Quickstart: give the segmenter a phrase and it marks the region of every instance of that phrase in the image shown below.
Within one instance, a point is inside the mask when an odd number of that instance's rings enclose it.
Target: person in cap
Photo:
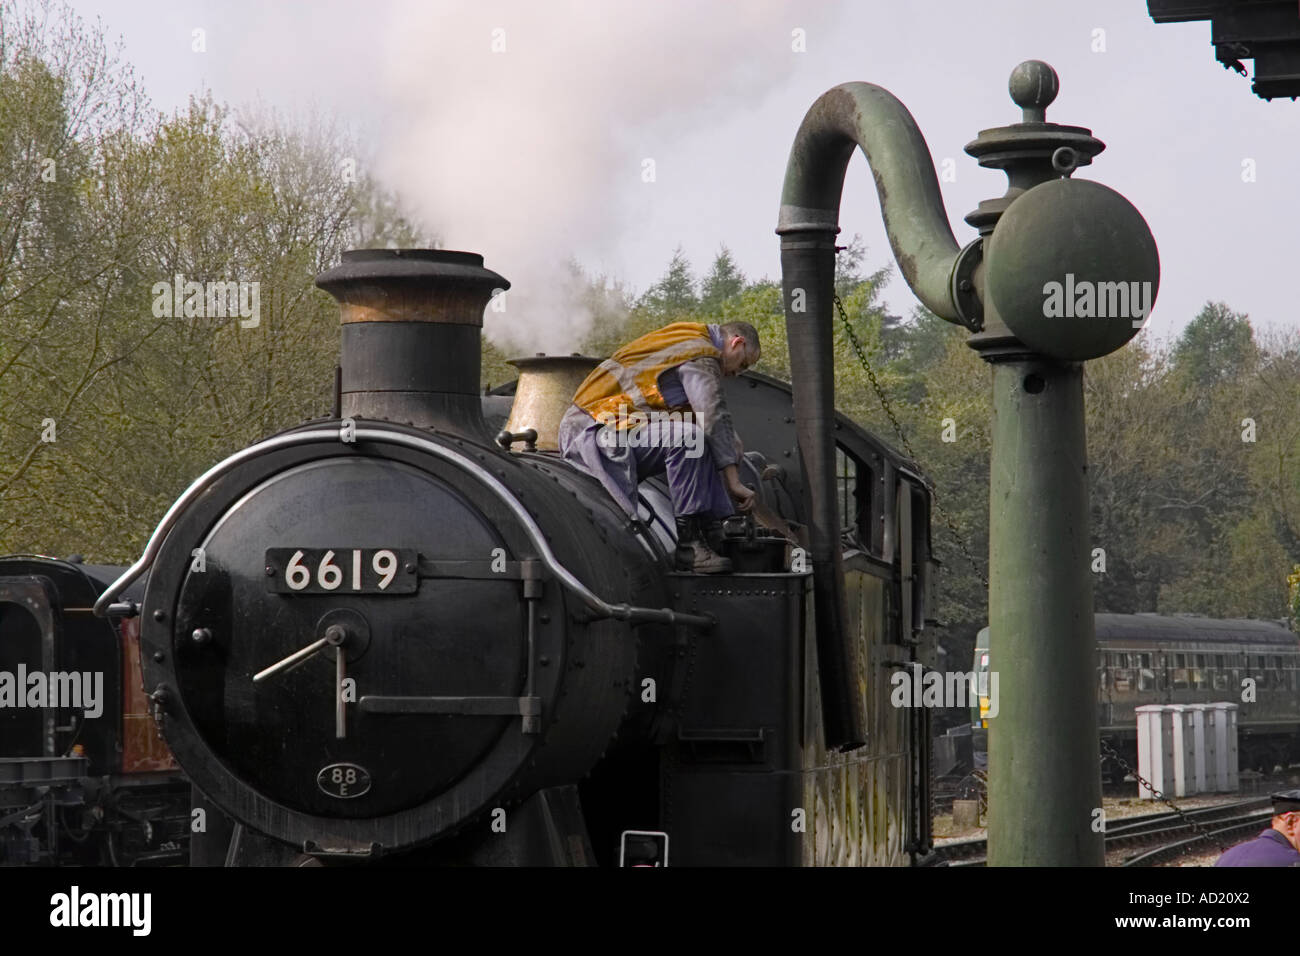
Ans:
[[[732,563],[714,550],[721,540],[721,519],[751,508],[756,494],[740,480],[737,467],[742,452],[725,401],[722,379],[750,368],[760,357],[759,336],[751,324],[740,322],[717,324],[678,322],[649,333],[621,347],[583,381],[559,427],[559,444],[563,458],[597,478],[629,515],[636,516],[637,484],[651,475],[666,474],[676,520],[677,542],[675,565],[678,570],[711,573],[729,571]]]
[[[1274,814],[1270,828],[1263,831],[1253,839],[1234,846],[1224,853],[1214,865],[1224,867],[1255,867],[1300,866],[1300,788],[1271,794]]]

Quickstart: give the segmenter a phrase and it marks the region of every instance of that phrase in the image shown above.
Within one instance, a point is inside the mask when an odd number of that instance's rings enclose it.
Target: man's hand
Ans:
[[[723,471],[724,484],[729,495],[735,503],[738,510],[743,513],[748,512],[752,507],[756,497],[755,492],[740,481],[738,471],[735,465],[729,465]]]

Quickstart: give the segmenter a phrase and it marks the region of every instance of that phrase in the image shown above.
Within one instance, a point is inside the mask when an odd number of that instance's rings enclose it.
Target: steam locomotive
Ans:
[[[1300,637],[1279,623],[1245,619],[1215,619],[1192,615],[1122,614],[1096,613],[1099,733],[1131,768],[1138,766],[1136,706],[1158,704],[1236,703],[1240,768],[1266,773],[1300,760]],[[988,627],[977,635],[974,670],[981,675],[989,673]],[[987,726],[988,700],[981,697],[975,720],[977,747]],[[1123,781],[1125,773],[1111,757],[1103,757],[1102,774],[1113,782]],[[1243,694],[1247,677],[1253,682],[1248,694]]]
[[[0,558],[0,865],[174,865],[187,860],[191,791],[157,734],[140,683],[138,620],[104,621],[91,615],[92,605],[123,569],[21,554]],[[126,593],[138,599],[139,587]]]
[[[842,415],[831,416],[839,496],[836,563],[797,543],[810,522],[804,486],[820,478],[801,456],[790,386],[752,371],[727,383],[729,408],[747,447],[743,472],[772,528],[738,516],[724,530],[733,573],[700,575],[673,572],[674,522],[665,484],[645,482],[635,519],[556,453],[557,423],[593,360],[575,356],[523,360],[513,394],[480,395],[480,326],[490,295],[510,285],[475,254],[435,250],[355,250],[316,281],[342,305],[342,347],[334,413],[246,447],[201,475],[167,512],[140,559],[99,597],[95,612],[139,623],[144,687],[165,741],[211,811],[235,825],[195,828],[191,857],[242,866],[347,863],[581,865],[907,865],[930,850],[926,712],[889,706],[888,674],[916,658],[934,576],[929,534],[931,486],[913,464]],[[827,621],[812,584],[845,594],[843,621]],[[148,573],[142,596],[127,590]]]

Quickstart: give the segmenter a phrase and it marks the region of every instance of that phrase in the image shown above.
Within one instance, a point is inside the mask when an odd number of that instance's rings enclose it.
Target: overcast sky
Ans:
[[[71,0],[74,10],[120,37],[155,106],[170,113],[203,87],[233,106],[259,101],[293,115],[314,106],[371,139],[376,171],[409,197],[449,247],[482,252],[491,266],[516,282],[536,283],[550,258],[573,253],[587,268],[620,276],[641,292],[658,277],[677,243],[701,272],[724,242],[748,276],[779,276],[778,242],[774,230],[785,161],[798,123],[817,96],[836,83],[868,80],[898,95],[917,120],[936,164],[955,160],[955,181],[942,183],[949,220],[961,245],[976,235],[962,220],[979,202],[1005,192],[1005,175],[980,168],[962,149],[980,130],[1020,119],[1006,92],[1008,73],[1022,59],[1044,59],[1057,69],[1062,89],[1047,119],[1091,128],[1108,148],[1080,175],[1122,191],[1145,215],[1159,244],[1163,280],[1146,334],[1169,336],[1191,319],[1207,299],[1223,300],[1261,326],[1294,327],[1297,259],[1300,102],[1258,100],[1247,80],[1215,63],[1208,22],[1155,26],[1142,0],[1065,4],[1026,0],[911,2],[564,2],[500,3],[142,0]],[[869,170],[859,154],[851,164],[841,217],[844,236],[860,231],[869,247],[869,266],[892,263]],[[893,312],[909,314],[915,301],[895,270],[885,298]],[[806,35],[806,53],[791,49],[797,28]],[[644,160],[654,160],[655,182],[643,182]],[[1242,181],[1246,160],[1253,160],[1255,182]],[[203,29],[203,52],[194,51],[196,29]]]

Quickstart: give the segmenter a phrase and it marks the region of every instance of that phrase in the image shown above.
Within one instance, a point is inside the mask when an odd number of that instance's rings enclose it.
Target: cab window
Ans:
[[[854,455],[837,446],[836,453],[836,496],[840,527],[844,532],[856,532],[863,548],[874,554],[879,554],[879,546],[873,533],[875,529],[875,504],[873,497],[878,483],[871,468]]]

